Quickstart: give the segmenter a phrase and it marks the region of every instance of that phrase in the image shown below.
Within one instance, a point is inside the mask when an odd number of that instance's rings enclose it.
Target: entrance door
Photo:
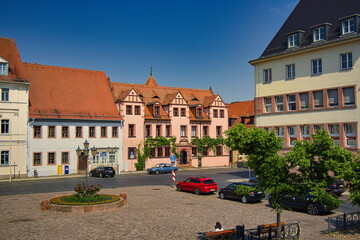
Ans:
[[[184,150],[180,152],[180,164],[187,164],[187,152]]]
[[[82,155],[78,157],[78,170],[79,174],[81,172],[85,172],[86,170],[86,165],[87,157]]]

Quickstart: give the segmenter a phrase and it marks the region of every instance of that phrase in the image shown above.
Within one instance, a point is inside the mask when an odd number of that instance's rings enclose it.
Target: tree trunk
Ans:
[[[282,235],[281,237],[281,225],[280,227],[281,219],[281,213],[279,209],[277,209],[277,230],[276,239],[281,239]]]

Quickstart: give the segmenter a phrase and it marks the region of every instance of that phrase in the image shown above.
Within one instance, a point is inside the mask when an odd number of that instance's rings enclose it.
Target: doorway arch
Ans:
[[[180,164],[188,164],[187,159],[187,152],[184,150],[183,149],[180,153]]]

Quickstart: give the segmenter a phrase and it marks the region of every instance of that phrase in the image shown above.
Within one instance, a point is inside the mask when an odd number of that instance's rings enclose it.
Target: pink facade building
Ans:
[[[198,167],[197,148],[191,145],[191,139],[197,137],[201,138],[206,135],[215,138],[223,135],[228,128],[228,108],[221,98],[219,94],[213,94],[212,90],[193,89],[159,86],[151,74],[144,85],[138,84],[111,82],[110,83],[115,102],[120,114],[124,118],[123,137],[123,158],[124,164],[123,169],[126,171],[135,171],[135,164],[137,161],[137,155],[136,150],[139,144],[143,144],[147,137],[157,137],[162,136],[168,138],[175,136],[177,140],[177,151],[180,157],[176,161],[176,165]],[[229,166],[229,150],[224,146],[218,146],[216,151],[208,150],[202,160],[202,166]],[[170,146],[165,146],[152,149],[151,158],[146,161],[146,168],[150,167],[161,162],[170,162],[171,151]]]

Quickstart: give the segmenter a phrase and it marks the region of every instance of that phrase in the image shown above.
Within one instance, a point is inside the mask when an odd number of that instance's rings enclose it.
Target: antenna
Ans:
[[[150,71],[150,76],[152,76],[152,64],[151,62]]]

